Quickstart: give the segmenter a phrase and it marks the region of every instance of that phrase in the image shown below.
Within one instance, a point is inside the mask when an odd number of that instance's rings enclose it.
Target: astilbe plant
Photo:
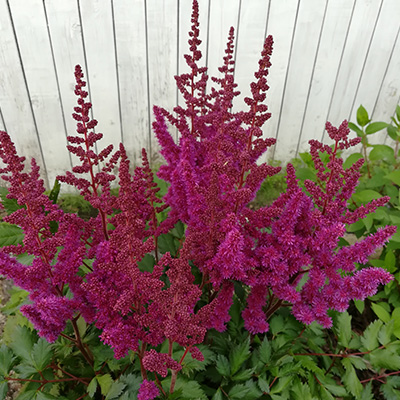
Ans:
[[[391,275],[379,268],[355,269],[355,263],[365,263],[368,256],[385,243],[395,231],[394,227],[387,227],[358,243],[338,250],[338,240],[345,232],[345,224],[355,222],[389,200],[382,198],[351,212],[347,207],[358,181],[362,160],[345,170],[337,151],[356,145],[359,139],[350,139],[346,121],[337,129],[327,123],[327,131],[334,144],[333,148],[311,140],[311,151],[318,178],[317,183],[306,181],[307,193],[299,187],[293,166],[287,166],[287,190],[272,205],[253,210],[248,207],[265,179],[280,169],[257,161],[276,140],[263,138],[262,126],[270,117],[265,101],[273,41],[271,35],[266,38],[250,96],[245,98],[246,111],[232,112],[233,101],[239,93],[234,82],[234,30],[230,30],[220,78],[211,78],[216,85],[207,91],[207,69],[198,65],[201,58],[197,0],[193,3],[192,26],[189,43],[191,54],[184,56],[190,71],[175,78],[185,104],[175,108],[173,114],[159,107],[154,107],[155,121],[153,127],[166,163],[159,169],[158,176],[169,183],[168,193],[160,200],[147,155],[143,150],[143,165],[132,172],[123,144],[115,152],[111,146],[95,151],[103,135],[94,131],[97,121],[89,117],[90,109],[81,68],[77,66],[75,72],[78,105],[73,116],[77,123],[77,135],[68,137],[68,150],[79,158],[81,164],[57,179],[77,188],[82,196],[98,211],[98,216],[85,221],[74,215],[66,214],[46,196],[36,163],[32,160],[31,172],[24,172],[24,159],[18,156],[9,136],[3,131],[0,136],[0,154],[6,166],[1,170],[2,176],[9,184],[9,198],[14,198],[22,208],[5,218],[7,222],[20,226],[25,232],[24,244],[2,248],[0,254],[0,272],[30,293],[31,303],[20,309],[32,322],[40,335],[53,342],[62,334],[77,346],[89,364],[93,366],[93,354],[82,343],[77,323],[80,316],[101,330],[101,340],[112,347],[116,358],[124,357],[130,350],[137,354],[143,380],[138,399],[154,399],[163,390],[159,380],[171,371],[171,394],[185,357],[189,351],[194,359],[203,360],[203,355],[195,345],[202,343],[209,329],[223,331],[230,318],[229,311],[233,301],[234,283],[242,285],[248,294],[243,316],[246,329],[252,334],[268,331],[268,320],[279,307],[292,305],[293,316],[305,324],[316,321],[326,327],[332,326],[327,310],[345,311],[351,299],[362,299],[375,293],[379,285],[391,281]],[[178,222],[186,226],[185,236],[176,254],[159,252],[159,238],[170,231]],[[22,265],[14,256],[24,253],[34,255],[32,265]],[[119,196],[112,196],[111,183],[117,178],[113,170],[118,167]],[[67,319],[73,323],[75,338],[63,334]],[[179,133],[179,142],[175,142],[168,130],[168,123],[176,127]],[[183,356],[178,360],[174,359],[174,343],[184,348]],[[141,263],[147,256],[153,260],[152,268],[143,268]],[[329,155],[329,163],[322,163],[321,152]],[[158,346],[167,341],[167,352],[160,352]]]

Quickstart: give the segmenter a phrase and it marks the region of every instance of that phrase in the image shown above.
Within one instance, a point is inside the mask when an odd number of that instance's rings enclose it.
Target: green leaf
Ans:
[[[269,384],[264,378],[260,377],[259,377],[258,381],[258,385],[260,389],[263,393],[269,393],[270,389]]]
[[[394,329],[394,323],[393,319],[381,327],[378,335],[378,339],[381,345],[385,345],[389,344],[392,340],[392,337]]]
[[[353,300],[354,302],[354,304],[360,314],[362,314],[364,310],[365,306],[365,305],[364,301],[360,300]]]
[[[222,392],[220,388],[218,388],[218,389],[215,393],[212,398],[212,400],[224,400],[224,398]]]
[[[351,362],[356,369],[363,370],[367,368],[366,364],[363,358],[356,356],[350,356],[352,357],[348,357]]]
[[[313,400],[313,399],[310,388],[306,383],[301,383],[301,381],[297,379],[290,389],[291,391],[291,396],[290,398],[294,400]]]
[[[1,383],[0,381],[0,400],[4,400],[5,399],[8,392],[8,386],[6,381],[2,381]]]
[[[119,398],[120,395],[126,386],[124,383],[115,381],[112,385],[106,396],[105,400],[109,400],[117,398]]]
[[[384,122],[373,122],[367,126],[365,131],[367,135],[372,134],[381,130],[388,127],[389,124],[388,124]]]
[[[247,369],[240,371],[234,375],[233,374],[232,381],[246,381],[251,378],[254,372],[254,368],[250,369]]]
[[[230,399],[235,400],[233,399],[241,400],[246,398],[246,394],[250,391],[249,390],[245,385],[241,384],[237,384],[231,388],[228,394]]]
[[[345,347],[348,347],[351,337],[352,332],[351,329],[351,321],[352,317],[345,311],[345,312],[339,314],[337,318],[337,329],[338,339],[340,344]]]
[[[4,344],[2,344],[0,348],[0,375],[8,375],[9,372],[12,366],[14,359],[13,354],[10,348],[9,348]]]
[[[362,128],[370,122],[369,118],[368,113],[365,108],[361,105],[360,105],[357,111],[357,122]]]
[[[348,125],[349,129],[354,130],[352,131],[356,132],[357,136],[362,137],[364,136],[364,132],[359,127],[353,123],[349,122]]]
[[[231,350],[230,354],[229,359],[231,366],[231,374],[233,375],[239,370],[242,365],[250,356],[250,344],[249,339],[247,339],[241,343],[237,345]]]
[[[349,168],[356,162],[360,159],[364,157],[363,156],[361,153],[353,153],[344,161],[343,166],[344,169],[348,169]]]
[[[0,196],[1,202],[4,208],[7,213],[7,215],[9,215],[19,209],[24,208],[24,206],[18,204],[17,200],[13,198],[9,199],[6,197],[9,193],[8,189],[5,187],[0,187]]]
[[[278,379],[273,385],[271,388],[270,393],[274,394],[282,392],[290,383],[292,379],[292,376],[286,376],[278,378]]]
[[[101,389],[101,393],[106,396],[111,387],[113,383],[113,380],[110,374],[106,374],[104,375],[97,375],[97,380],[99,384]]]
[[[264,363],[264,364],[268,364],[271,358],[271,346],[266,336],[265,336],[259,348],[259,355],[260,361]]]
[[[31,366],[32,361],[31,356],[32,351],[35,341],[34,336],[36,336],[32,331],[25,326],[16,326],[13,335],[13,340],[10,345],[15,354],[17,355]]]
[[[393,312],[392,313],[392,319],[394,322],[394,326],[393,333],[399,340],[400,338],[400,308],[395,308]]]
[[[217,357],[216,364],[216,368],[219,373],[223,376],[227,377],[230,376],[231,372],[231,369],[229,361],[224,355],[218,355]]]
[[[373,149],[371,151],[369,155],[369,159],[372,160],[385,160],[388,162],[392,163],[395,161],[394,154],[394,149],[389,146],[385,145],[379,145],[373,145]]]
[[[354,368],[350,360],[346,358],[342,360],[342,363],[345,368],[345,373],[343,377],[343,381],[348,391],[356,397],[358,398],[361,394],[363,387],[359,380],[357,376]]]
[[[4,222],[0,222],[0,247],[4,247],[5,246],[21,244],[23,242],[24,236],[23,230],[16,225],[15,225]]]
[[[136,400],[137,398],[137,394],[140,386],[142,382],[142,378],[138,376],[136,376],[132,374],[127,374],[129,375],[122,375],[119,380],[119,382],[125,384],[125,388],[124,393],[121,397],[120,400]],[[113,390],[111,387],[110,392]]]
[[[380,193],[376,191],[368,189],[367,190],[363,190],[355,193],[353,196],[353,200],[359,203],[367,203],[375,199],[382,197]]]
[[[398,121],[400,122],[400,107],[398,104],[396,107],[396,116]]]
[[[371,303],[371,307],[376,315],[377,315],[379,319],[386,323],[390,321],[391,318],[389,313],[379,304],[375,303]]]
[[[374,400],[374,397],[372,391],[372,381],[371,381],[366,385],[365,385],[362,393],[361,396],[360,400]]]
[[[32,357],[33,365],[38,371],[42,371],[50,362],[52,358],[53,352],[53,348],[51,344],[47,342],[44,338],[39,338],[38,342],[34,344],[32,352]]]
[[[388,179],[397,185],[400,186],[400,170],[395,170],[385,176],[386,179]]]
[[[49,199],[54,203],[52,204],[56,204],[57,202],[60,191],[61,185],[57,179],[56,178],[52,189],[49,195]]]
[[[370,353],[370,361],[374,368],[383,368],[393,370],[400,370],[400,355],[394,353],[388,349],[377,349]]]
[[[370,324],[366,329],[364,333],[363,337],[361,337],[361,341],[366,350],[369,351],[376,349],[379,345],[377,337],[378,337],[378,333],[381,328],[383,324],[381,320],[376,320]]]
[[[93,397],[97,389],[98,384],[97,380],[97,376],[95,376],[90,382],[87,388],[87,392],[91,398],[92,397]]]
[[[162,255],[163,253],[170,252],[174,257],[176,254],[177,247],[176,244],[175,239],[173,235],[169,233],[165,234],[161,234],[158,238],[158,249]]]
[[[392,125],[388,125],[387,130],[387,132],[389,136],[392,140],[397,141],[399,138],[399,129]]]

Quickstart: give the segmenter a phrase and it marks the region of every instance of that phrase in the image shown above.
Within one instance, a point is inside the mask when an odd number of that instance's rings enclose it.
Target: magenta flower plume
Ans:
[[[137,399],[140,400],[152,400],[156,398],[159,394],[159,391],[157,387],[154,382],[150,381],[149,381],[145,379],[142,383],[139,389]]]

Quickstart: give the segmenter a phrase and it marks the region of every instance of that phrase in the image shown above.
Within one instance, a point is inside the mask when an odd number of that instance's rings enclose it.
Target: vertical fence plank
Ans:
[[[76,135],[76,122],[72,117],[73,109],[77,104],[77,97],[74,93],[75,78],[74,77],[74,70],[76,65],[80,64],[86,75],[85,64],[85,59],[82,41],[82,33],[77,2],[73,1],[67,2],[60,2],[56,0],[46,0],[44,4],[46,13],[49,32],[53,51],[55,68],[60,94],[60,99],[62,107],[63,122],[67,135]],[[74,155],[70,155],[72,165],[78,164],[78,158]],[[64,147],[63,151],[67,154],[68,150]]]
[[[271,60],[272,65],[269,72],[267,79],[270,89],[268,90],[267,103],[272,116],[270,120],[265,124],[264,131],[266,137],[276,137],[280,115],[282,100],[285,88],[288,65],[291,52],[292,39],[294,29],[296,22],[299,0],[271,0],[267,24],[267,35],[272,34],[274,41],[274,48]],[[267,159],[272,158],[273,151],[267,152]]]
[[[356,115],[357,109],[361,103],[368,111],[371,119],[375,120],[383,118],[375,110],[375,106],[383,83],[388,65],[390,61],[391,52],[395,43],[400,25],[400,2],[396,0],[385,0],[382,4],[382,8],[377,23],[362,73],[358,80],[358,85],[352,107],[350,120],[356,123]],[[379,143],[385,140],[386,134],[386,130],[370,136],[369,141]],[[394,112],[394,108],[388,111]]]
[[[121,107],[121,119],[124,145],[132,162],[137,165],[141,163],[141,149],[145,147],[147,151],[150,147],[149,136],[149,109],[147,81],[146,38],[146,32],[144,20],[145,16],[145,6],[143,0],[118,0],[113,2],[114,10],[114,21],[116,40],[116,50],[118,65],[119,84]]]
[[[241,8],[241,12],[239,18],[239,27],[237,33],[236,63],[235,74],[235,80],[238,85],[238,90],[242,93],[235,99],[234,108],[235,111],[246,109],[246,111],[248,106],[244,104],[243,99],[251,95],[250,83],[256,80],[254,74],[258,69],[258,62],[261,56],[261,52],[263,48],[265,30],[267,19],[268,1],[262,0],[256,0],[250,6],[244,2]]]
[[[331,106],[327,119],[335,126],[341,123],[342,120],[350,117],[350,112],[358,82],[357,77],[361,74],[364,62],[368,49],[377,17],[380,9],[381,1],[364,0],[356,2],[354,13],[346,42],[341,65],[338,72],[337,83],[334,89]]]
[[[31,0],[31,7],[26,7],[25,3],[15,0],[9,2],[25,73],[27,86],[29,91],[41,146],[45,160],[50,186],[52,184],[56,176],[70,167],[70,159],[64,150],[66,143],[65,133],[57,84],[43,4],[41,0]]]
[[[149,101],[150,107],[157,105],[170,110],[176,105],[176,89],[174,77],[177,70],[177,0],[166,0],[161,2],[157,0],[146,0],[147,34],[148,56],[149,92]],[[150,138],[150,145],[151,157],[154,163],[162,161],[158,152],[159,146],[152,132]],[[153,114],[151,109],[151,122],[153,119]]]
[[[301,129],[298,150],[296,153],[309,150],[308,140],[315,139],[321,140],[323,135],[331,97],[332,97],[336,76],[335,72],[339,67],[344,44],[346,37],[354,6],[354,1],[344,0],[335,0],[328,3],[327,11],[323,28],[319,48],[311,82],[305,111],[303,117],[303,123]],[[328,71],[333,72],[328,75]]]
[[[98,125],[96,131],[103,133],[104,137],[99,143],[99,150],[107,146],[111,143],[117,149],[121,140],[121,126],[119,112],[119,101],[114,40],[111,1],[94,0],[88,1],[83,0],[79,2],[84,43],[84,49],[87,61],[87,71],[83,68],[88,81],[93,105],[93,117],[98,120]]]
[[[29,95],[25,83],[23,68],[20,61],[17,44],[15,39],[12,22],[6,0],[0,0],[0,27],[1,35],[0,58],[0,100],[2,119],[2,129],[7,130],[9,134],[15,143],[19,153],[30,157],[34,157],[41,168],[42,173],[46,174],[41,151],[34,120]]]
[[[289,159],[296,154],[303,113],[305,112],[306,101],[310,84],[318,47],[322,24],[326,8],[326,1],[319,1],[300,2],[299,11],[295,33],[293,40],[293,49],[290,60],[286,88],[284,95],[277,135],[278,139],[275,149],[274,157],[278,160]]]
[[[240,0],[221,0],[217,1],[213,0],[210,5],[209,36],[210,40],[208,44],[208,65],[209,76],[220,76],[218,69],[222,64],[230,27],[233,26],[235,29],[235,38],[237,34],[237,25],[238,21]]]

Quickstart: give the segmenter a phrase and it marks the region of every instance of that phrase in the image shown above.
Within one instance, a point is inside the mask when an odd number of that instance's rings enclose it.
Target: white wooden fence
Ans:
[[[190,25],[191,0],[0,0],[0,129],[6,129],[14,140],[21,154],[35,157],[46,173],[47,184],[52,183],[56,175],[70,169],[72,160],[65,150],[66,136],[74,132],[75,124],[70,116],[76,101],[74,94],[74,65],[81,64],[89,84],[94,115],[99,120],[98,131],[105,133],[104,144],[123,141],[135,163],[143,146],[149,149],[154,160],[157,154],[157,144],[151,131],[152,105],[156,104],[171,109],[180,100],[172,77],[185,69],[183,55],[187,50],[187,35]],[[362,103],[375,120],[389,121],[400,96],[400,0],[199,0],[203,59],[211,75],[215,75],[222,60],[229,26],[236,28],[236,79],[242,94],[235,104],[236,109],[241,109],[243,96],[248,94],[265,35],[273,34],[275,42],[269,79],[270,88],[268,102],[272,116],[265,126],[265,136],[278,138],[277,145],[267,154],[285,162],[306,148],[309,138],[322,139],[326,119],[337,125],[344,119],[355,120],[355,110]],[[380,133],[375,140],[385,141],[385,133]]]

